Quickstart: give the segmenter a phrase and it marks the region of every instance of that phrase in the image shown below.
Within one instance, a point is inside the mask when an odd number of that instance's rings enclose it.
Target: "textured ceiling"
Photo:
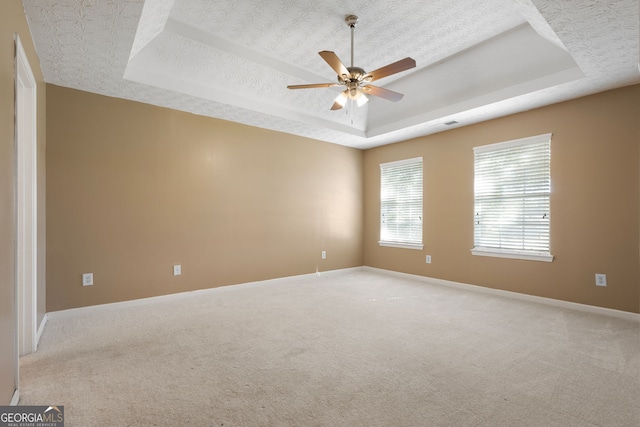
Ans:
[[[360,148],[367,148],[425,135],[585,95],[640,82],[639,61],[639,0],[459,0],[402,0],[370,1],[350,0],[22,0],[47,83],[157,105]],[[316,52],[331,50],[350,66],[350,32],[343,20],[350,13],[361,18],[355,32],[355,65],[370,71],[410,55],[418,64],[414,69],[377,81],[376,85],[403,93],[405,97],[397,103],[373,97],[364,107],[329,111],[339,88],[287,90],[289,84],[335,82],[335,74]],[[459,122],[449,127],[443,123],[452,121]]]

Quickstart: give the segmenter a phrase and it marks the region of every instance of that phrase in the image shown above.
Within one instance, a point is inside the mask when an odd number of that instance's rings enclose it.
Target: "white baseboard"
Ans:
[[[510,298],[540,303],[542,304],[602,315],[640,322],[640,314],[590,305],[525,294],[504,290],[489,288],[477,285],[468,284],[440,279],[388,270],[365,266],[363,269],[373,271],[382,272],[400,277],[410,278],[423,281],[430,283],[472,291],[498,295]]]
[[[36,350],[38,345],[46,324],[48,320],[48,315],[49,314],[45,313],[41,322],[38,328],[36,338]]]
[[[20,396],[19,397],[19,392],[17,389],[15,390],[10,403],[10,406],[17,406],[19,402]]]
[[[47,313],[38,332],[38,339],[48,317],[56,318],[88,310],[107,310],[118,307],[131,306],[131,307],[147,305],[155,301],[165,300],[174,300],[195,295],[213,292],[223,292],[237,286],[260,286],[275,281],[295,280],[307,277],[324,276],[352,271],[365,270],[380,272],[397,276],[419,280],[434,284],[458,288],[476,292],[480,292],[559,307],[640,322],[640,314],[554,299],[491,288],[423,276],[366,266],[361,266],[336,270],[292,276],[218,287],[171,294],[132,300],[63,310]]]
[[[204,289],[157,296],[104,304],[48,312],[47,316],[54,319],[89,310],[108,310],[119,307],[140,307],[158,301],[177,300],[181,298],[188,297],[195,295],[201,295],[213,292],[224,292],[232,289],[237,286],[247,287],[248,286],[261,286],[273,282],[277,282],[324,276],[329,276],[343,272],[352,271],[357,271],[363,267],[351,267],[349,268],[317,272],[299,275],[264,280]]]

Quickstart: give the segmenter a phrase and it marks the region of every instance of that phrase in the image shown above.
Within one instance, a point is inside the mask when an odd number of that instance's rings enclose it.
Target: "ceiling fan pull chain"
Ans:
[[[351,123],[352,127],[354,123],[354,116],[355,112],[353,107],[354,105],[354,100],[350,98],[349,101],[349,107],[350,113]]]

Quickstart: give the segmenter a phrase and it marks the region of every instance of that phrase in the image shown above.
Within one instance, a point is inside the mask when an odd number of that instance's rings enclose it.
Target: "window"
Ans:
[[[399,161],[380,164],[381,172],[381,191],[380,195],[381,209],[380,245],[416,249],[423,249],[422,240],[422,214],[423,204],[422,200],[423,176],[423,162],[421,157]]]
[[[475,190],[474,245],[472,254],[543,261],[553,261],[549,246],[550,206],[550,145],[551,133],[533,137],[483,146],[475,147]]]

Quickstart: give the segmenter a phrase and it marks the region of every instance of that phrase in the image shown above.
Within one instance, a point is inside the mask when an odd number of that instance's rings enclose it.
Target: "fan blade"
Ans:
[[[345,75],[346,76],[351,75],[347,69],[334,52],[330,51],[322,51],[318,53],[339,76]]]
[[[371,85],[361,86],[362,91],[368,94],[380,97],[391,101],[396,102],[402,99],[404,95],[400,93],[379,87]]]
[[[290,85],[286,87],[289,89],[297,89],[318,88],[322,88],[326,87],[341,86],[337,83],[321,83],[317,84],[312,84],[294,85]]]
[[[408,57],[403,59],[368,73],[363,79],[363,80],[367,82],[376,80],[401,72],[415,67],[416,63],[414,59]]]

